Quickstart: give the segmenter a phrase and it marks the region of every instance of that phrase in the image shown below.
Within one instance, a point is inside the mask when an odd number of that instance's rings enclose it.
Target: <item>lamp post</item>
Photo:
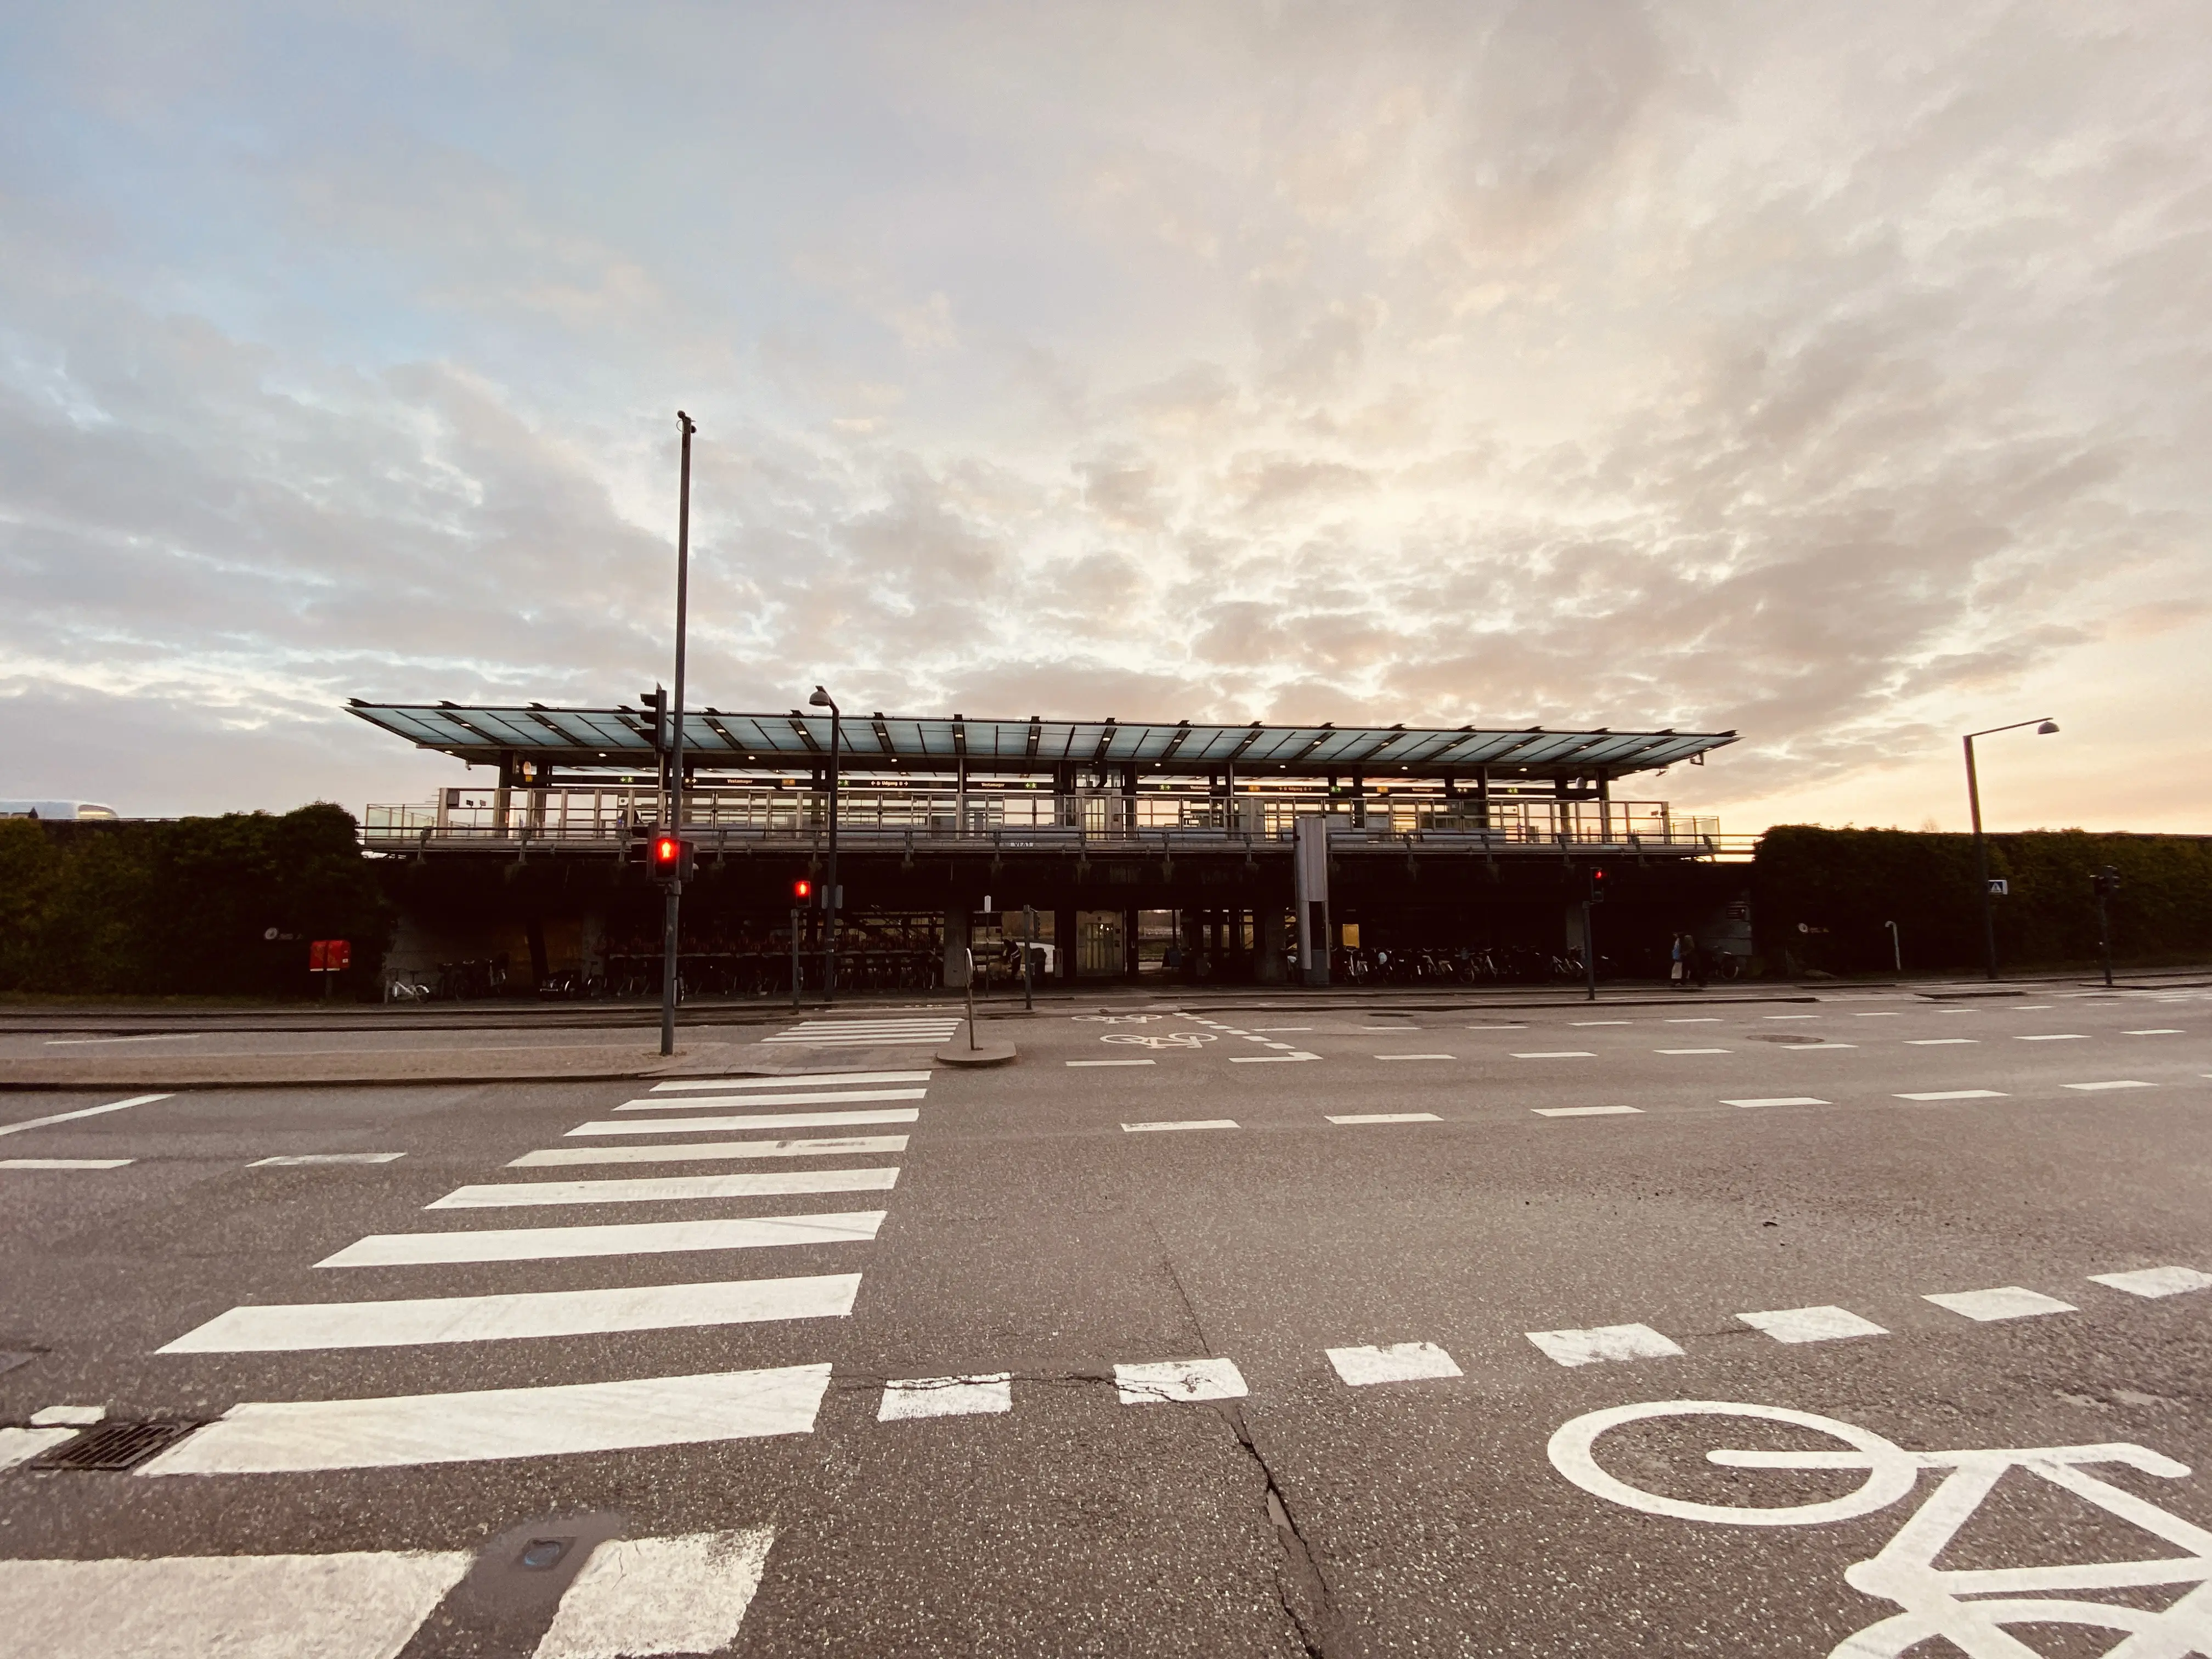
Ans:
[[[1999,978],[1985,846],[1979,803],[1974,748],[1974,738],[2033,726],[2038,735],[2057,734],[2060,729],[2053,719],[2043,719],[2021,721],[1965,735],[1963,740],[1981,918],[1984,929],[1986,975],[1991,981]]]
[[[825,919],[825,1006],[833,1005],[836,982],[836,928],[841,897],[837,870],[839,775],[841,745],[841,714],[837,704],[823,686],[817,684],[809,699],[811,706],[829,708],[832,719],[828,789],[828,866],[824,900]]]
[[[696,426],[681,410],[678,413],[681,441],[675,653],[672,737],[668,755],[668,832],[680,836],[682,831],[684,691],[688,599],[688,530],[692,439]],[[667,882],[665,905],[664,968],[660,1054],[666,1057],[675,1053],[675,1020],[679,962],[680,878]]]

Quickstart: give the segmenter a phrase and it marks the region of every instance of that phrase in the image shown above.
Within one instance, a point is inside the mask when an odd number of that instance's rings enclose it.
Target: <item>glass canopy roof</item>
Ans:
[[[1048,773],[1060,767],[1135,767],[1151,775],[1242,774],[1305,776],[1356,772],[1372,776],[1463,777],[1483,767],[1501,776],[1607,777],[1673,765],[1737,740],[1735,732],[1705,733],[1316,726],[1237,726],[896,716],[850,714],[842,720],[842,767],[872,771]],[[653,713],[628,708],[466,708],[453,705],[372,704],[354,699],[349,712],[419,746],[494,766],[507,757],[535,765],[591,770],[656,764]],[[827,760],[832,723],[826,713],[732,714],[712,709],[686,711],[684,732],[687,760],[703,769],[772,771],[808,768]]]

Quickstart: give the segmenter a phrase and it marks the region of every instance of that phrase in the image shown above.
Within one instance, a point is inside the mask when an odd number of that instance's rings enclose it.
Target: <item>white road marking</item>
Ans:
[[[1121,1060],[1079,1060],[1065,1061],[1066,1066],[1082,1068],[1139,1066],[1150,1066],[1157,1064],[1156,1060],[1147,1058]]]
[[[1663,1048],[1654,1050],[1656,1054],[1674,1055],[1691,1055],[1727,1054],[1733,1051],[1721,1048]]]
[[[900,1084],[927,1084],[933,1076],[929,1071],[901,1071],[894,1072],[856,1072],[790,1074],[743,1078],[702,1079],[666,1081],[653,1085],[653,1093],[713,1089],[758,1089],[799,1086]]]
[[[2036,1012],[2047,1011],[2055,1005],[2015,1005],[2005,1011],[2011,1012]]]
[[[158,1093],[131,1097],[121,1101],[0,1125],[0,1135],[14,1133],[126,1109],[173,1097],[170,1094]]]
[[[131,1159],[47,1158],[28,1158],[0,1159],[0,1169],[59,1170],[106,1170],[126,1167],[137,1160]]]
[[[1784,1048],[1784,1052],[1820,1052],[1854,1048],[1859,1045],[1828,1041],[1814,1043],[1791,1044]]]
[[[1564,1058],[1575,1057],[1595,1057],[1592,1051],[1535,1051],[1513,1053],[1511,1057],[1523,1059]]]
[[[646,1659],[649,1656],[727,1652],[738,1638],[743,1620],[761,1583],[775,1532],[766,1526],[738,1531],[606,1540],[599,1543],[562,1596],[551,1623],[534,1650],[533,1659]]]
[[[848,1316],[861,1279],[859,1273],[616,1288],[324,1304],[236,1306],[160,1348],[158,1353],[227,1353],[405,1346],[669,1329]]]
[[[2185,1031],[2179,1028],[2153,1028],[2123,1031],[2124,1035],[2184,1035]]]
[[[1235,1064],[1293,1062],[1318,1060],[1321,1057],[1314,1053],[1300,1051],[1285,1054],[1255,1056],[1231,1056],[1231,1062]]]
[[[1674,1024],[1711,1023],[1723,1023],[1721,1017],[1680,1017],[1667,1018],[1663,1023]]]
[[[949,1041],[958,1029],[955,1027],[940,1032],[924,1034],[890,1034],[846,1036],[771,1036],[762,1040],[766,1046],[848,1047],[865,1048],[901,1046],[936,1046]]]
[[[380,1267],[544,1260],[864,1242],[873,1240],[887,1212],[861,1212],[539,1228],[491,1229],[367,1236],[314,1265],[319,1267]]]
[[[1635,1023],[1630,1020],[1589,1020],[1570,1022],[1571,1026],[1577,1027],[1614,1026],[1626,1026]]]
[[[1352,1387],[1406,1381],[1457,1377],[1464,1375],[1447,1351],[1426,1342],[1407,1342],[1383,1346],[1358,1346],[1326,1349],[1326,1354],[1343,1382]]]
[[[1640,1115],[1643,1109],[1623,1105],[1602,1105],[1597,1106],[1546,1109],[1531,1109],[1534,1114],[1549,1117],[1621,1115]]]
[[[1003,1413],[1012,1411],[1011,1373],[998,1373],[891,1381],[885,1385],[877,1419],[880,1422],[947,1416]]]
[[[1328,1115],[1327,1121],[1335,1125],[1358,1124],[1395,1123],[1442,1121],[1437,1114],[1425,1112],[1395,1113]]]
[[[1276,1034],[1289,1033],[1303,1033],[1313,1031],[1316,1028],[1310,1026],[1276,1026],[1249,1028],[1255,1032]]]
[[[1723,1100],[1721,1103],[1740,1108],[1755,1108],[1781,1106],[1813,1106],[1827,1105],[1832,1103],[1817,1097],[1765,1097]]]
[[[106,1407],[100,1405],[76,1405],[63,1404],[40,1408],[30,1413],[29,1423],[34,1428],[65,1427],[88,1427],[106,1420]]]
[[[556,1182],[485,1183],[462,1187],[423,1207],[427,1210],[662,1201],[757,1197],[889,1189],[895,1186],[899,1170],[895,1166],[816,1171],[748,1172],[711,1176],[623,1178]]]
[[[53,1659],[392,1659],[471,1565],[467,1553],[362,1552],[313,1555],[170,1557],[150,1559],[15,1560],[0,1563],[0,1619],[14,1651]]]
[[[556,1148],[534,1151],[510,1161],[506,1167],[514,1168],[712,1160],[751,1158],[797,1158],[839,1155],[898,1153],[907,1149],[908,1135],[868,1136],[746,1141],[688,1143],[609,1147]]]
[[[832,1370],[826,1364],[589,1383],[305,1402],[244,1402],[137,1469],[137,1476],[294,1472],[473,1462],[722,1441],[811,1432]]]
[[[2076,1091],[2102,1091],[2148,1088],[2157,1085],[2148,1082],[2138,1080],[2108,1080],[2064,1084],[2060,1086]]]
[[[295,1167],[328,1164],[380,1164],[392,1163],[406,1155],[402,1152],[355,1152],[286,1155],[274,1156],[253,1161],[246,1167]]]
[[[2088,1275],[2090,1280],[2141,1297],[2157,1298],[2212,1287],[2212,1275],[2186,1267],[2167,1266],[2113,1273]]]
[[[198,1040],[208,1033],[156,1033],[129,1036],[65,1039],[47,1039],[45,1046],[81,1046],[154,1041],[180,1041]]]
[[[1377,1060],[1451,1060],[1456,1057],[1447,1054],[1379,1054],[1374,1056]]]
[[[1885,1328],[1845,1309],[1830,1304],[1795,1309],[1736,1314],[1735,1318],[1783,1343],[1797,1344],[1889,1334]]]
[[[1528,1029],[1525,1023],[1518,1024],[1479,1025],[1470,1025],[1464,1029],[1471,1030],[1517,1030]]]
[[[2015,1286],[2008,1286],[1964,1292],[1927,1294],[1922,1298],[1978,1322],[1986,1322],[2079,1310],[2075,1306],[2039,1292]]]
[[[1902,1017],[1901,1012],[1898,1011],[1879,1011],[1875,1012],[1856,1012],[1853,1017],[1863,1018],[1893,1018]]]
[[[2002,1092],[1986,1090],[1963,1090],[1897,1094],[1893,1097],[1917,1102],[1935,1102],[1954,1100],[2010,1097]]]
[[[2031,1042],[2088,1040],[2086,1034],[2041,1034],[2029,1035],[2015,1034],[2014,1040]]]
[[[1121,1124],[1123,1130],[1129,1133],[1210,1129],[1235,1129],[1240,1126],[1234,1120],[1193,1120],[1149,1121]]]
[[[1814,1019],[1824,1017],[1818,1014],[1799,1013],[1786,1013],[1784,1014],[1769,1014],[1761,1018],[1769,1020],[1798,1020]]]
[[[80,1430],[65,1426],[36,1427],[0,1427],[0,1471],[10,1468],[75,1438]],[[0,1600],[4,1600],[4,1582],[0,1580]],[[0,1564],[0,1572],[3,1572],[10,1564]]]
[[[1120,1402],[1125,1405],[1167,1402],[1189,1402],[1245,1397],[1249,1391],[1237,1365],[1228,1358],[1210,1358],[1114,1365]]]
[[[764,1094],[693,1097],[681,1099],[648,1098],[630,1101],[615,1108],[617,1111],[639,1112],[795,1105],[862,1104],[890,1101],[924,1099],[927,1091],[920,1087]]]
[[[570,1137],[781,1129],[918,1122],[918,1108],[885,1108],[857,1111],[754,1115],[686,1119],[648,1119],[589,1121],[565,1133]]]
[[[1947,1039],[1926,1039],[1907,1040],[1906,1046],[1944,1046],[1976,1044],[1980,1039],[1950,1038]]]
[[[1526,1333],[1527,1339],[1561,1366],[1577,1367],[1592,1364],[1682,1356],[1684,1351],[1668,1338],[1644,1324],[1631,1324],[1614,1327]]]

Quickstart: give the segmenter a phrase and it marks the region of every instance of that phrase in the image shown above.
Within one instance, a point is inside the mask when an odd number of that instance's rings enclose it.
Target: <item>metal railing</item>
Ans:
[[[1667,802],[1494,795],[1486,804],[1467,796],[1401,793],[1362,797],[1285,790],[1225,795],[1166,792],[1060,794],[1030,789],[957,792],[858,787],[840,793],[840,844],[854,847],[990,847],[1005,849],[1241,848],[1255,852],[1287,850],[1297,818],[1322,813],[1332,818],[1331,838],[1348,850],[1524,851],[1558,848],[1607,848],[1706,857],[1741,855],[1756,838],[1723,836],[1714,817],[1675,813]],[[447,790],[431,804],[370,804],[363,814],[363,842],[375,850],[509,843],[618,847],[635,832],[659,827],[660,796],[652,788],[556,787]],[[826,835],[825,797],[811,790],[708,787],[685,792],[684,830],[714,848],[813,845]]]

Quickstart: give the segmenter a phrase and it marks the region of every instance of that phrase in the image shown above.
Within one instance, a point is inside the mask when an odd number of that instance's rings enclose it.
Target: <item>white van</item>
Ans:
[[[118,820],[121,815],[112,806],[91,802],[68,800],[0,799],[0,817],[32,817],[47,821],[57,820]]]

